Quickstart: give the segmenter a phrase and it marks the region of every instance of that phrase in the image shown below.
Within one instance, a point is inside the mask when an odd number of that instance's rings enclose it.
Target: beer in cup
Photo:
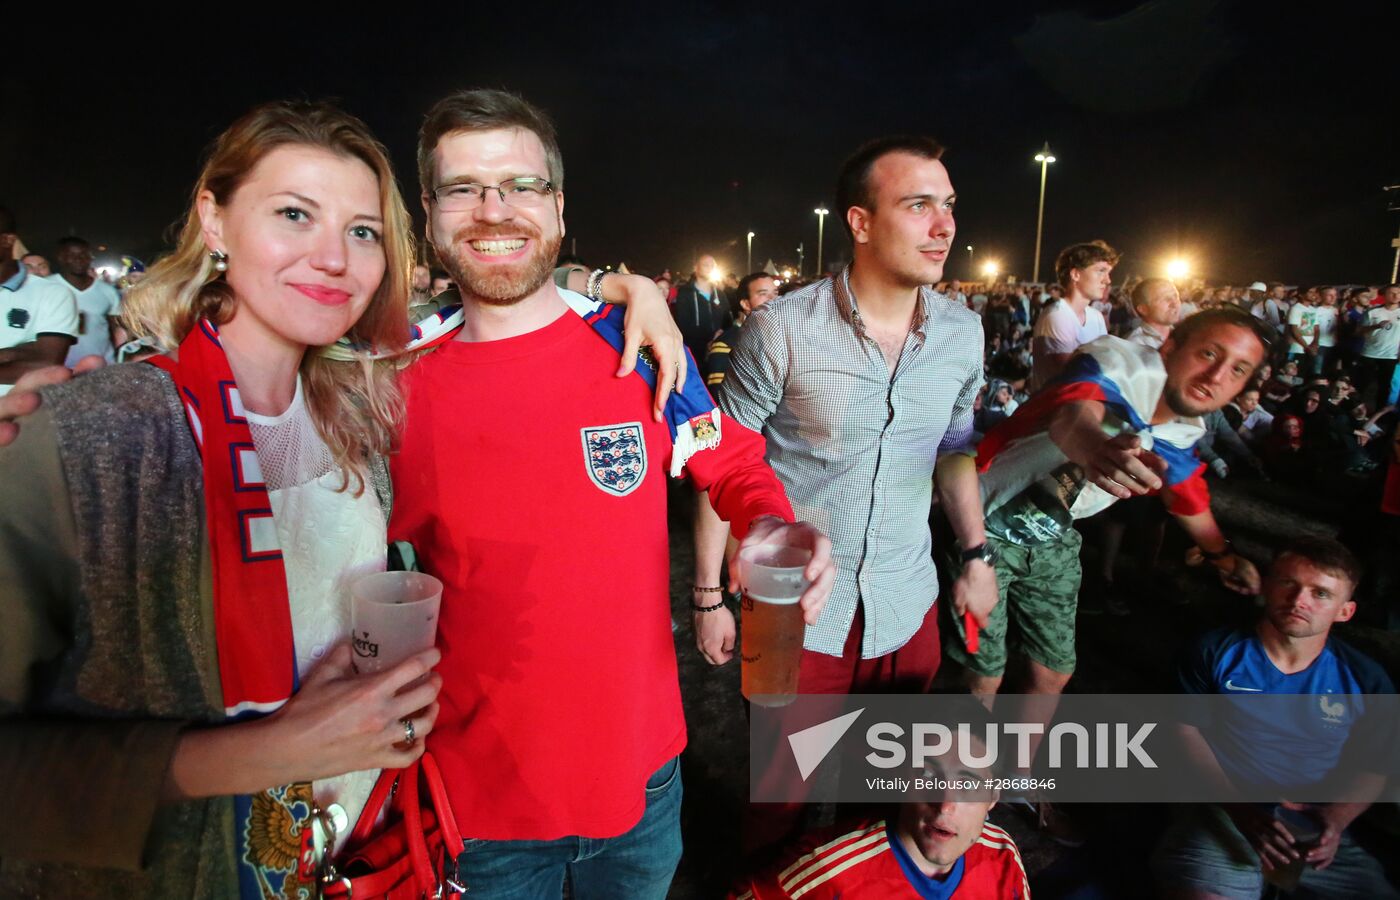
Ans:
[[[742,694],[753,703],[768,707],[785,706],[796,698],[799,663],[802,650],[805,625],[798,600],[809,584],[803,573],[811,558],[809,550],[776,545],[762,545],[741,550],[737,559],[739,578],[742,588]]]
[[[356,581],[351,588],[352,659],[356,672],[373,673],[385,670],[434,645],[443,584],[433,576],[416,572],[391,571],[368,575]]]
[[[1270,871],[1265,873],[1265,881],[1285,891],[1292,892],[1296,889],[1307,864],[1302,857],[1316,846],[1322,834],[1321,822],[1309,812],[1279,806],[1274,809],[1274,817],[1283,824],[1295,841],[1295,848],[1301,857],[1283,866],[1276,866]]]

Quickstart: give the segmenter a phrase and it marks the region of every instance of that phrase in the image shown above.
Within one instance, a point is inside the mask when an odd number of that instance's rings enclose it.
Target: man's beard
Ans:
[[[463,227],[453,234],[451,247],[437,248],[439,257],[464,299],[469,297],[485,304],[497,306],[511,306],[534,293],[551,277],[562,241],[562,233],[557,232],[548,239],[532,226],[516,223],[508,229],[477,226]],[[531,249],[527,257],[510,265],[494,264],[479,266],[468,258],[468,250],[462,249],[468,241],[495,237],[504,234],[518,236],[524,233]]]
[[[1192,400],[1188,399],[1183,389],[1168,384],[1164,389],[1164,395],[1168,406],[1176,415],[1186,417],[1202,417],[1222,407],[1225,404],[1216,404],[1214,398],[1202,405],[1198,405]]]

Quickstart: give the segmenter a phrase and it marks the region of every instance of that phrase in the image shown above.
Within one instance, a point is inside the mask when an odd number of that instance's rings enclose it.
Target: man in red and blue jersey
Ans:
[[[944,651],[966,667],[974,694],[994,694],[999,690],[1007,661],[1008,607],[1015,607],[1022,650],[1030,662],[1029,693],[1060,694],[1075,669],[1074,628],[1080,573],[1079,536],[1072,523],[1130,496],[1159,493],[1167,508],[1217,568],[1226,586],[1246,594],[1259,591],[1259,574],[1250,562],[1234,553],[1212,516],[1202,464],[1191,449],[1204,431],[1199,417],[1230,402],[1266,357],[1270,336],[1265,324],[1234,309],[1204,312],[1179,325],[1158,351],[1108,336],[1089,343],[1073,357],[1064,372],[985,437],[977,450],[989,545],[997,552],[995,566],[1000,599],[974,647],[962,623]]]
[[[1181,727],[1184,737],[1207,768],[1209,780],[1241,788],[1274,786],[1294,796],[1316,794],[1323,783],[1348,798],[1378,797],[1389,772],[1367,771],[1376,760],[1361,755],[1376,750],[1393,760],[1393,745],[1386,735],[1388,713],[1368,708],[1378,695],[1394,694],[1394,685],[1378,662],[1331,635],[1332,625],[1352,619],[1357,605],[1351,597],[1361,575],[1360,564],[1344,546],[1328,538],[1306,537],[1295,540],[1277,554],[1264,585],[1265,612],[1253,629],[1223,628],[1208,633],[1191,648],[1178,673],[1183,691],[1201,695],[1308,695],[1308,701],[1296,704],[1236,703],[1224,714]],[[1153,859],[1157,879],[1175,897],[1260,897],[1266,875],[1277,883],[1285,874],[1308,896],[1397,897],[1377,860],[1353,840],[1348,828],[1371,804],[1363,801],[1304,804],[1285,802],[1217,805],[1179,808]],[[1312,839],[1298,840],[1304,830]]]
[[[997,772],[989,767],[966,764],[952,751],[926,762],[922,775],[955,786],[936,798],[901,804],[890,819],[867,819],[806,836],[760,875],[747,880],[731,895],[731,900],[894,900],[951,900],[968,897],[977,900],[1028,900],[1031,891],[1018,848],[1009,833],[987,820],[999,797],[999,792],[980,787]],[[986,711],[969,707],[968,715],[984,720]],[[974,726],[973,748],[986,752]]]

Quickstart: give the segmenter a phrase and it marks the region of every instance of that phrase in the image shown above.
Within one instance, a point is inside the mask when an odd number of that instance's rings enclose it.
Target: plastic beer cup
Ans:
[[[440,580],[425,573],[394,571],[368,575],[357,580],[351,587],[352,660],[357,673],[373,673],[385,670],[434,645],[443,586]]]
[[[740,582],[743,587],[742,607],[742,694],[753,703],[767,707],[785,706],[795,700],[805,625],[798,600],[809,584],[803,573],[811,558],[809,550],[776,545],[761,545],[740,551],[737,561]]]

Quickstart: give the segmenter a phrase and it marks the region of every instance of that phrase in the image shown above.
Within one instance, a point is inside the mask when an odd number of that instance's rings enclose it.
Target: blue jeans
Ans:
[[[569,837],[553,840],[467,840],[465,852],[459,857],[459,873],[474,900],[560,900],[566,876],[570,881],[575,900],[664,900],[681,856],[680,811],[683,789],[678,756],[661,766],[646,782],[646,808],[640,821],[630,831],[612,838]]]

